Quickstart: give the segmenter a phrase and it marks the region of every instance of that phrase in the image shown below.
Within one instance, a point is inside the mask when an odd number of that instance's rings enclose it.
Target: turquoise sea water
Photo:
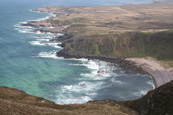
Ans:
[[[74,59],[65,59],[54,56],[55,51],[59,51],[62,49],[56,46],[59,42],[51,42],[47,41],[52,38],[51,37],[56,35],[49,34],[35,33],[29,33],[33,28],[24,27],[20,27],[19,24],[32,20],[36,20],[44,18],[53,15],[45,13],[31,12],[30,10],[51,5],[81,6],[90,6],[113,5],[132,4],[149,3],[152,1],[126,0],[117,1],[113,0],[93,0],[29,0],[31,1],[23,0],[1,0],[0,9],[0,86],[6,86],[19,89],[33,95],[43,97],[51,100],[57,103],[61,104],[78,103],[82,103],[86,102],[90,100],[111,99],[122,100],[134,99],[138,98],[142,95],[146,94],[147,91],[153,89],[153,82],[152,78],[148,75],[141,75],[133,71],[127,71],[120,67],[116,64],[108,63],[96,60],[92,60],[82,59],[78,60]]]

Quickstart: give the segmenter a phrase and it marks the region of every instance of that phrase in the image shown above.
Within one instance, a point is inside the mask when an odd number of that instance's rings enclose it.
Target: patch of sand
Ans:
[[[162,66],[161,65],[159,61],[153,58],[148,57],[146,58],[126,58],[127,61],[134,62],[136,66],[141,68],[145,71],[149,73],[154,78],[155,82],[155,86],[158,87],[163,85],[171,81],[172,79],[173,81],[173,76],[171,72],[170,72]]]

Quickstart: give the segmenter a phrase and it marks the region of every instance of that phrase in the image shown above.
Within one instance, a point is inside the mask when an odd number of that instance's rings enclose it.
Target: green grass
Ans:
[[[77,40],[70,44],[73,44],[74,50],[76,53],[80,53],[94,55],[117,56],[115,57],[146,57],[148,56],[156,58],[162,60],[172,60],[173,58],[173,32],[169,31],[170,32],[165,31],[165,32],[148,33],[140,32],[130,32],[122,33],[108,34],[82,35],[75,33],[74,39],[76,39],[75,35],[76,37],[78,34],[78,38],[82,39],[79,41]]]
[[[99,49],[97,44],[96,46],[95,55],[99,55],[100,54]]]
[[[170,14],[173,12],[163,11],[158,20],[158,13],[161,10],[156,11],[150,9],[153,15],[147,15],[148,19],[153,20],[153,23],[149,23],[144,19],[140,17],[146,17],[146,15],[136,15],[138,12],[129,9],[124,9],[123,7],[119,8],[113,6],[111,7],[66,7],[58,6],[60,7],[51,6],[48,7],[49,11],[54,12],[65,12],[67,15],[60,17],[52,18],[48,20],[51,24],[55,25],[68,26],[64,31],[66,33],[73,36],[71,39],[73,39],[73,42],[68,42],[69,46],[71,46],[68,51],[69,52],[91,55],[99,55],[121,57],[148,57],[146,56],[154,57],[161,60],[168,60],[173,59],[173,30],[163,31],[165,29],[172,29],[171,23],[164,19],[164,23],[170,23],[168,24],[163,24],[163,20],[165,17],[170,18],[168,14]],[[125,14],[128,14],[129,10],[130,10],[135,16],[142,20],[137,20],[137,23],[133,23],[134,19],[129,17]],[[145,8],[141,7],[137,7],[138,10],[143,12],[147,14],[145,11],[146,8],[148,12],[148,7],[146,6]],[[163,5],[158,7],[167,7],[169,10],[173,7]],[[124,15],[119,14],[117,18],[117,14],[120,12],[124,12]],[[132,22],[126,21],[130,18]],[[157,26],[152,24],[157,22]],[[154,10],[156,6],[154,4],[153,8]],[[128,7],[134,7],[133,5]]]

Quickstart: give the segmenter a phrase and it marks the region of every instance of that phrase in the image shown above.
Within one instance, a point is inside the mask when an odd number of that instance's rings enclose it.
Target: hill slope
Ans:
[[[16,89],[4,87],[0,86],[0,114],[3,115],[8,115],[15,114],[24,115],[22,114],[29,115],[34,114],[41,115],[39,114],[46,115],[57,115],[61,114],[66,115],[77,115],[75,114],[84,115],[133,115],[137,115],[137,113],[133,110],[135,110],[141,115],[172,115],[173,111],[173,81],[170,82],[152,91],[149,91],[146,95],[141,98],[137,100],[132,101],[118,102],[114,100],[113,100],[92,101],[85,104],[60,105],[55,104],[55,103],[50,101],[43,98],[32,96],[25,93]]]
[[[124,102],[124,104],[132,108],[133,109],[138,111],[140,115],[172,115],[173,113],[173,108],[172,110],[173,106],[173,81],[170,82],[154,90],[149,92],[143,97],[137,100]]]
[[[114,102],[118,104],[115,106],[113,106],[106,104],[100,104],[88,103],[84,104],[62,105],[58,105],[53,102],[50,101],[43,98],[33,96],[29,95],[24,92],[20,91],[16,89],[4,87],[1,86],[0,89],[0,114],[3,115],[10,115],[14,114],[23,115],[77,115],[75,114],[82,115],[108,115],[106,114],[113,115],[131,115],[131,114],[135,115],[137,113],[136,112],[123,105],[121,105],[116,102]]]

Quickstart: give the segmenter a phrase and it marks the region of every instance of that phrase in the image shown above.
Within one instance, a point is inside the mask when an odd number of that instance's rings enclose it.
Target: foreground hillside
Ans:
[[[53,102],[50,101],[43,98],[32,96],[25,93],[16,89],[9,88],[5,87],[0,87],[0,114],[3,115],[15,115],[13,114],[22,115],[78,115],[108,115],[106,114],[113,115],[134,115],[137,113],[136,112],[123,105],[118,104],[118,102],[114,102],[114,105],[104,104],[99,104],[89,103],[78,105],[80,104],[66,105],[58,105]]]
[[[170,82],[152,91],[150,91],[143,97],[137,100],[124,102],[124,104],[139,112],[139,114],[144,115],[172,115],[173,113],[173,108],[172,110],[173,106],[173,81]]]
[[[134,110],[139,111],[137,112],[141,115],[171,115],[173,112],[172,107],[173,109],[173,81],[172,81],[152,91],[148,92],[149,93],[140,99],[132,101],[120,102],[119,102],[112,100],[95,101],[89,102],[85,104],[62,105],[58,105],[53,102],[50,101],[43,98],[32,96],[25,93],[16,89],[4,87],[0,86],[0,114],[3,115],[10,115],[14,114],[23,115],[62,115],[77,115],[75,114],[82,115],[137,115],[137,114]],[[126,107],[129,106],[130,108]]]

